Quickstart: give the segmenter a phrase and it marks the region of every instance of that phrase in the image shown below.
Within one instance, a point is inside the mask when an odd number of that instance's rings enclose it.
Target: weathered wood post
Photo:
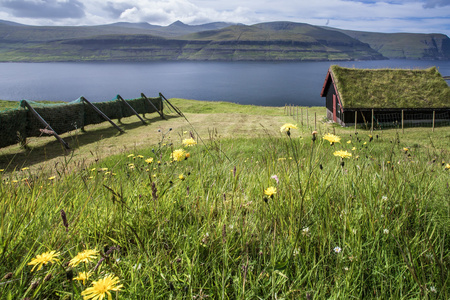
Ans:
[[[433,115],[432,126],[432,132],[434,132],[435,126],[435,111],[433,111]]]
[[[401,113],[401,120],[402,134],[404,134],[404,110],[402,110]]]
[[[374,109],[372,109],[371,124],[371,134],[373,132],[374,124]]]
[[[166,120],[166,118],[163,113],[162,111],[158,110],[158,108],[154,105],[150,99],[145,96],[145,94],[141,93],[141,97],[147,100],[147,101],[155,110],[161,117],[161,118]],[[161,92],[160,95],[161,96],[162,96]]]
[[[303,127],[303,108],[301,108],[301,124]]]
[[[66,150],[70,149],[69,145],[57,134],[52,128],[34,109],[26,100],[22,100],[20,104],[23,108],[25,105],[31,113],[38,119],[45,128],[40,132],[45,132],[49,134],[51,134],[64,146]]]
[[[355,134],[357,131],[357,112],[355,109]]]
[[[148,125],[147,124],[139,115],[130,104],[119,95],[117,95],[117,99],[123,103],[138,117],[144,125]]]
[[[317,114],[315,111],[314,115],[314,119],[315,125],[314,126],[314,130],[317,130]]]
[[[298,124],[299,121],[299,108],[297,105],[297,117],[296,120]]]
[[[83,97],[81,97],[81,100],[86,103],[96,112],[107,121],[117,129],[120,133],[124,133],[125,131],[118,126],[107,116],[99,109],[85,98]]]
[[[308,129],[309,127],[309,121],[308,108],[306,108],[306,125]]]

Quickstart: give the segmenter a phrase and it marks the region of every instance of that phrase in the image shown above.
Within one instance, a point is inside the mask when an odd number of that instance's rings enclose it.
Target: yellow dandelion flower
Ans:
[[[144,161],[149,164],[153,162],[154,159],[153,158],[149,158]]]
[[[179,177],[179,179],[183,181],[184,179],[185,181],[185,176],[182,174],[180,174]]]
[[[98,253],[98,250],[94,249],[87,249],[83,251],[78,253],[75,257],[70,260],[69,265],[70,266],[76,266],[81,263],[83,262],[86,263],[90,262],[97,257]]]
[[[268,196],[269,197],[273,197],[277,192],[277,191],[276,187],[271,186],[264,190],[264,194]]]
[[[282,161],[286,160],[286,158],[278,158],[278,161]]]
[[[104,172],[109,170],[107,169],[109,168],[104,167],[105,168],[101,168],[98,170]]]
[[[341,138],[340,137],[330,133],[327,133],[324,137],[323,135],[323,139],[329,141],[331,145],[335,143],[340,143]]]
[[[22,171],[29,170],[29,167],[25,167],[20,170]]]
[[[447,163],[444,168],[446,170],[450,170],[450,164],[448,163]]]
[[[33,272],[36,267],[38,267],[37,271],[39,271],[42,267],[42,266],[47,264],[48,263],[54,263],[60,260],[56,258],[60,255],[60,253],[55,251],[51,251],[49,252],[45,252],[39,255],[38,255],[27,264],[29,265],[33,265],[31,272]]]
[[[111,291],[119,291],[124,286],[120,284],[119,278],[111,274],[102,279],[92,282],[92,286],[83,291],[81,294],[84,300],[88,300],[90,299],[97,300],[101,300],[105,299],[107,294],[109,300],[113,299],[112,298]]]
[[[363,145],[366,145],[367,143],[368,142],[364,142]]]
[[[18,183],[18,180],[13,180],[10,182],[14,183]]]
[[[338,156],[342,158],[342,159],[344,158],[348,158],[352,156],[352,154],[346,151],[338,150],[340,151],[336,151],[332,154],[335,156]]]
[[[126,157],[130,158],[136,156],[134,154],[130,154]]]
[[[57,177],[56,176],[52,176],[47,179],[49,180],[53,180]]]
[[[180,161],[184,160],[186,156],[186,152],[182,149],[177,149],[172,152],[171,157],[173,161]]]
[[[352,151],[355,151],[356,149],[356,147],[354,147],[353,146]]]
[[[96,168],[93,168],[89,170],[91,171],[91,172],[96,170]]]
[[[280,131],[283,132],[289,132],[291,128],[292,129],[298,129],[297,125],[295,125],[291,123],[287,123],[282,126],[281,125]]]
[[[404,147],[403,150],[405,153],[409,151],[409,148]]]
[[[82,284],[85,285],[87,280],[89,279],[90,275],[90,273],[88,272],[79,272],[77,277],[74,277],[73,280],[83,281],[82,282]]]
[[[349,144],[353,141],[349,140],[348,139],[347,144]]]
[[[142,155],[137,155],[137,158],[144,158],[144,156]]]
[[[0,172],[4,172],[4,169],[0,169]]]
[[[189,139],[184,139],[182,142],[183,145],[187,147],[193,146],[197,144],[197,142],[192,138],[187,138]]]

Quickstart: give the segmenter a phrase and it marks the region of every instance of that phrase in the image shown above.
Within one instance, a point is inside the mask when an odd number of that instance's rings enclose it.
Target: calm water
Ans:
[[[157,96],[159,91],[168,98],[176,97],[189,99],[222,101],[269,106],[281,106],[286,103],[309,106],[324,106],[324,99],[319,96],[328,69],[331,64],[338,64],[342,66],[362,68],[426,68],[437,65],[442,75],[450,75],[450,61],[425,61],[387,60],[380,61],[346,62],[294,62],[160,62],[138,63],[0,63],[0,100],[32,100],[71,101],[83,96],[93,102],[111,100],[119,94],[124,98],[137,98],[142,92],[149,97]]]

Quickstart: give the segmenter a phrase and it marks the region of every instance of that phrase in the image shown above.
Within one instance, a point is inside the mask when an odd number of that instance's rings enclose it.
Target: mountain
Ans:
[[[369,44],[370,47],[382,54],[382,55],[391,59],[421,59],[425,60],[429,59],[434,60],[450,60],[450,41],[449,37],[443,34],[427,34],[405,33],[380,33],[344,30],[333,28],[327,28],[330,30],[334,30],[343,33],[360,41]]]
[[[130,23],[122,22],[104,25],[90,26],[30,26],[0,20],[0,61],[139,61],[172,60],[258,61],[346,60],[371,60],[391,58],[395,51],[387,51],[395,46],[410,50],[403,53],[403,58],[449,59],[447,52],[449,40],[445,35],[410,35],[421,38],[412,52],[412,37],[403,40],[392,38],[387,34],[373,34],[327,28],[302,23],[286,22],[271,22],[252,25],[234,24],[219,22],[200,25],[188,25],[178,21],[166,26],[152,25],[148,23]]]

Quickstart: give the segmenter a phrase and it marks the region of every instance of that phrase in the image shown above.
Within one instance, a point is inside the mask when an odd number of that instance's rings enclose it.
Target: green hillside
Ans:
[[[450,41],[449,37],[443,34],[426,34],[404,33],[378,33],[342,30],[337,30],[362,42],[371,45],[369,46],[383,55],[384,56],[393,59],[439,59],[446,60],[450,59]]]
[[[301,23],[285,22],[272,22],[253,25],[231,25],[227,23],[212,23],[201,25],[186,25],[179,21],[167,26],[158,26],[145,23],[119,23],[96,26],[29,26],[10,22],[0,21],[0,61],[29,62],[58,61],[135,61],[186,60],[241,61],[322,61],[345,60],[371,60],[391,58],[420,59],[450,59],[450,40],[447,36],[438,34],[388,34],[345,31]]]

